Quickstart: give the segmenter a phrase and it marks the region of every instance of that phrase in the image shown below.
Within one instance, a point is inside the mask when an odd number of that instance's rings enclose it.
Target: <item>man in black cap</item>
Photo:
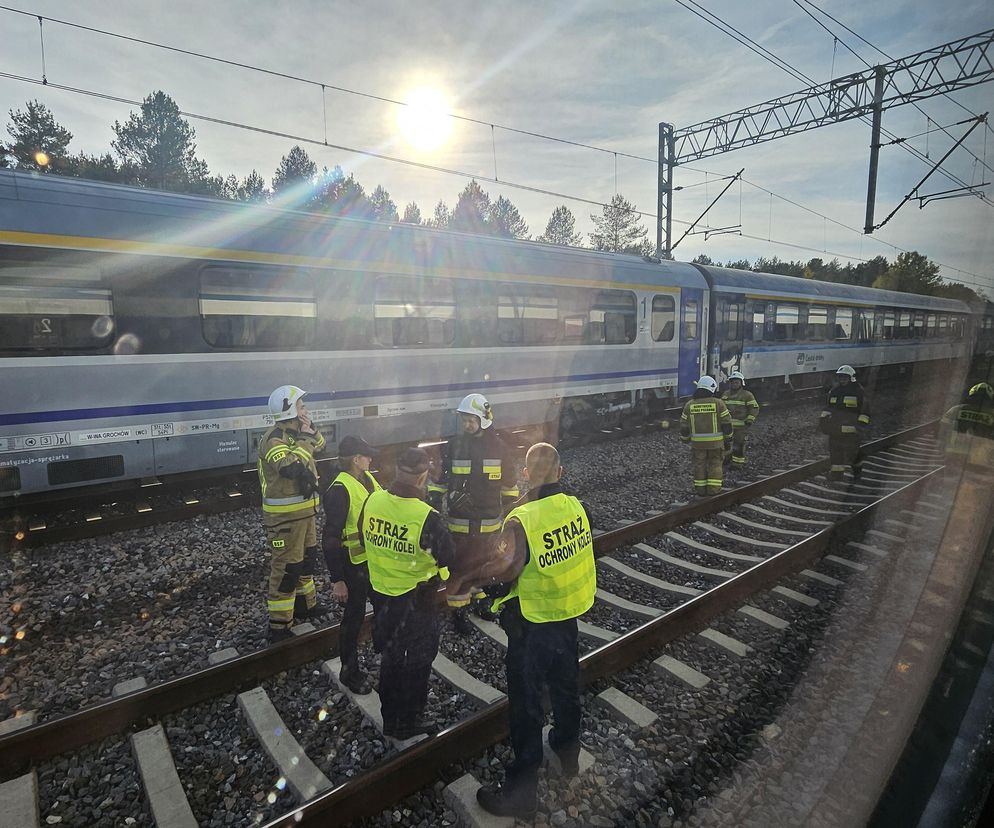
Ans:
[[[376,453],[363,439],[347,435],[338,446],[338,461],[340,472],[324,493],[322,500],[326,518],[322,538],[323,553],[333,585],[332,596],[345,606],[339,638],[342,667],[340,677],[343,684],[357,694],[367,695],[373,687],[371,681],[360,665],[358,657],[358,637],[364,617],[369,590],[369,579],[365,552],[359,543],[358,520],[363,505],[370,494],[381,488],[369,470],[370,464]]]
[[[423,449],[408,448],[398,457],[396,477],[388,490],[375,491],[367,498],[359,518],[360,541],[367,555],[370,583],[374,592],[374,648],[382,654],[378,687],[385,735],[404,740],[419,734],[436,732],[436,725],[423,719],[432,662],[437,655],[439,639],[436,593],[441,586],[440,569],[452,566],[456,556],[452,539],[439,513],[424,501],[430,459]]]

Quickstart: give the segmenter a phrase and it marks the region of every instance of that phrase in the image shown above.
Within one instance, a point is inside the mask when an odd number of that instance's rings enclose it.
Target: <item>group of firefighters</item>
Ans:
[[[496,815],[527,817],[535,813],[538,770],[542,759],[543,689],[547,687],[555,722],[548,739],[568,776],[578,769],[580,720],[577,618],[593,606],[596,587],[591,518],[585,505],[562,489],[559,451],[547,442],[528,449],[523,476],[530,488],[520,497],[515,457],[495,430],[492,407],[482,394],[468,394],[457,407],[461,430],[443,449],[441,468],[436,470],[423,448],[407,448],[397,457],[394,481],[384,490],[369,469],[378,452],[363,440],[349,435],[338,443],[339,473],[322,493],[314,458],[326,443],[307,412],[302,388],[286,385],[274,390],[268,404],[275,423],[258,444],[264,521],[271,558],[268,601],[271,643],[290,637],[292,623],[326,614],[329,607],[317,599],[313,575],[321,549],[333,583],[332,596],[345,607],[339,634],[342,684],[358,695],[372,692],[372,681],[360,662],[358,640],[369,599],[374,606],[373,649],[381,655],[378,683],[384,734],[402,741],[438,730],[425,715],[430,670],[439,648],[439,591],[443,586],[457,632],[468,635],[472,626],[466,611],[474,598],[483,617],[497,613],[507,636],[506,668],[513,758],[502,786],[481,788],[477,796],[482,808]],[[743,468],[748,434],[760,407],[737,370],[720,396],[714,378],[703,375],[681,415],[681,438],[691,445],[694,493],[705,496],[722,492],[724,467]],[[866,396],[850,366],[840,366],[818,425],[828,437],[832,479],[841,480],[847,467],[858,478],[860,434],[870,422]],[[984,382],[971,389],[963,404],[947,413],[943,426],[953,433],[994,437],[994,390]],[[326,516],[320,547],[317,540],[316,516],[322,506]]]

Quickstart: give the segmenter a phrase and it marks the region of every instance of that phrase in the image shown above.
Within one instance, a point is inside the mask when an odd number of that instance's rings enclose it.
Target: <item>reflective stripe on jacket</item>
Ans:
[[[537,623],[558,621],[579,617],[593,605],[596,589],[596,576],[591,527],[584,508],[576,498],[560,493],[522,504],[513,509],[505,520],[504,527],[512,519],[519,521],[525,533],[529,550],[528,560],[507,596],[494,603],[494,610],[507,600],[518,598],[522,615],[529,621]]]
[[[343,532],[343,545],[348,550],[349,558],[353,564],[361,564],[367,560],[367,555],[359,541],[358,519],[363,505],[370,494],[366,487],[350,473],[342,471],[338,475],[331,485],[342,485],[349,494],[349,508]],[[364,472],[373,492],[380,491],[381,487],[370,472]]]
[[[419,545],[426,519],[434,510],[425,502],[415,497],[401,497],[382,489],[369,495],[363,507],[361,538],[366,553],[371,586],[379,593],[390,596],[402,595],[439,574],[439,568],[433,556]]]
[[[263,435],[259,442],[257,467],[263,501],[262,506],[264,512],[278,514],[307,510],[311,514],[316,513],[320,505],[320,499],[317,494],[305,495],[297,481],[283,476],[280,472],[283,468],[294,463],[303,463],[317,479],[317,470],[313,455],[324,447],[326,441],[321,433],[306,434],[286,428],[280,424],[276,424]]]
[[[692,443],[721,445],[727,436],[731,437],[732,429],[731,414],[722,399],[709,396],[691,399],[685,406],[681,416],[681,431],[690,438]]]
[[[759,405],[752,393],[743,387],[737,391],[728,390],[723,393],[721,398],[729,410],[733,427],[740,428],[753,423],[759,412]]]

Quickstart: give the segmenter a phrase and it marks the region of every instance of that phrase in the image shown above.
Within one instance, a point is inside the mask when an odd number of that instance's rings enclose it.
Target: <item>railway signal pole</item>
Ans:
[[[682,164],[850,119],[871,117],[873,132],[868,180],[867,209],[864,233],[872,232],[882,112],[887,109],[955,91],[994,80],[994,28],[857,73],[848,75],[678,130],[670,124],[660,122],[657,212],[657,248],[661,257],[670,258],[674,169]]]

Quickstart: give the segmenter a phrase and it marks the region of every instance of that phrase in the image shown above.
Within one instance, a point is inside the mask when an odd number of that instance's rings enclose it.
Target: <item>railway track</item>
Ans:
[[[724,659],[742,658],[753,647],[720,617],[729,613],[758,629],[789,635],[789,619],[777,615],[769,597],[802,613],[818,605],[820,592],[830,592],[887,558],[902,543],[909,512],[935,518],[940,508],[922,497],[928,482],[939,474],[942,459],[928,436],[931,423],[867,445],[863,477],[838,485],[823,480],[828,460],[809,463],[715,497],[705,499],[599,534],[595,540],[599,581],[596,607],[580,622],[586,651],[580,662],[585,686],[618,674],[670,642],[690,639],[715,650]],[[317,757],[293,737],[309,729],[298,710],[292,724],[281,719],[295,688],[316,671],[335,679],[338,626],[318,630],[298,628],[295,639],[253,654],[215,653],[210,668],[145,688],[140,680],[118,689],[124,695],[36,725],[29,714],[14,723],[22,725],[0,737],[0,773],[27,803],[36,767],[67,753],[89,750],[97,742],[130,736],[134,753],[142,756],[148,807],[160,825],[173,812],[193,818],[171,756],[167,734],[185,731],[168,723],[179,711],[200,711],[206,733],[221,701],[238,707],[275,770],[275,783],[263,800],[269,825],[338,824],[373,815],[418,789],[432,785],[446,767],[478,756],[506,736],[506,706],[498,663],[492,666],[493,684],[483,683],[473,665],[460,665],[460,648],[445,646],[436,664],[435,698],[452,697],[442,717],[447,727],[435,736],[393,751],[377,731],[377,698],[336,696],[340,708],[322,715],[349,715],[335,726],[353,740],[322,746]],[[694,687],[706,687],[710,677],[689,662],[668,654],[650,661],[655,677]],[[496,625],[479,622],[477,634],[499,661],[503,635]],[[359,730],[375,747],[354,759]],[[319,741],[313,732],[301,740],[313,750]],[[345,767],[364,769],[347,779]],[[329,678],[310,678],[326,689]],[[872,520],[886,529],[866,528]]]

